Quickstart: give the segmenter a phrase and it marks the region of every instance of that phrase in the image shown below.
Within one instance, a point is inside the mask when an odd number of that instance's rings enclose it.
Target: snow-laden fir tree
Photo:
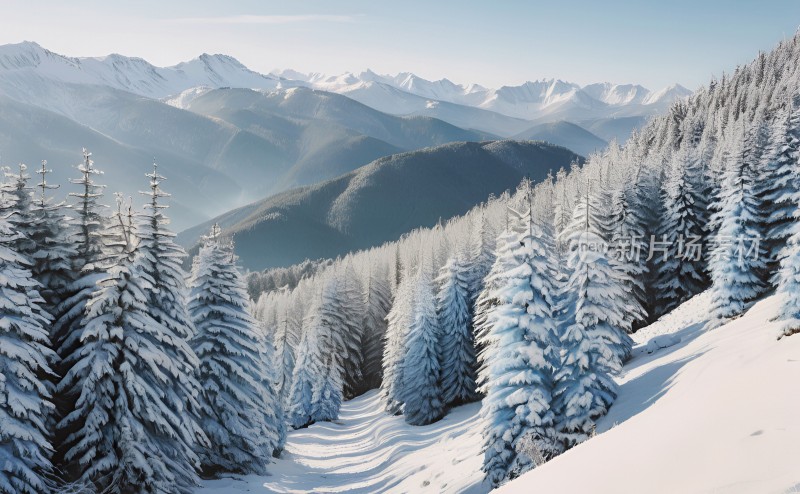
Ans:
[[[302,325],[299,319],[299,307],[291,306],[287,303],[277,311],[277,322],[275,338],[276,358],[280,374],[279,377],[279,390],[282,401],[286,402],[292,383],[292,376],[294,372],[296,355],[300,344],[300,340]]]
[[[657,283],[659,306],[659,315],[668,312],[704,289],[706,284],[702,247],[705,239],[704,230],[704,203],[700,197],[700,191],[695,189],[700,170],[695,169],[689,153],[685,151],[675,154],[663,186],[662,198],[663,202],[659,234],[656,240],[666,244],[666,254],[659,254],[656,265],[658,269]]]
[[[312,391],[312,416],[315,422],[330,421],[337,419],[343,398],[342,390],[343,384],[340,373],[335,371],[334,355],[330,354],[326,357],[324,368],[330,370],[322,375],[321,378],[316,381]]]
[[[61,421],[59,428],[66,433],[64,459],[79,481],[101,492],[129,493],[134,485],[137,492],[191,492],[196,485],[195,424],[185,409],[184,396],[175,396],[174,381],[187,378],[170,347],[174,344],[172,335],[150,315],[147,293],[155,289],[152,279],[143,272],[130,235],[131,226],[120,207],[103,234],[106,251],[99,265],[107,273],[99,282],[99,286],[85,306],[85,315],[78,328],[77,349],[63,361],[67,371],[59,385],[59,392],[75,406]]]
[[[569,274],[560,297],[562,306],[559,310],[562,356],[555,378],[556,384],[553,397],[557,431],[566,449],[589,438],[598,418],[605,415],[616,397],[616,386],[611,375],[619,370],[631,347],[630,339],[623,329],[626,320],[632,320],[624,301],[632,302],[621,289],[622,284],[603,250],[599,227],[602,220],[599,200],[587,189],[584,197],[576,206],[572,224],[563,232],[570,237],[567,269]],[[594,241],[597,249],[587,250]]]
[[[364,312],[362,287],[352,266],[349,262],[341,273],[335,273],[330,281],[333,285],[330,295],[323,307],[325,314],[325,324],[329,325],[332,346],[331,349],[337,357],[331,363],[341,366],[340,374],[343,384],[343,391],[345,398],[351,398],[364,391],[361,371],[363,363],[362,350],[362,340]]]
[[[411,425],[427,425],[440,419],[444,414],[444,407],[440,377],[440,363],[439,344],[440,332],[437,317],[433,284],[428,269],[422,260],[413,288],[413,301],[410,312],[410,322],[406,335],[402,360],[402,378],[399,396],[403,403],[403,414],[406,422]]]
[[[471,251],[469,284],[468,288],[469,292],[470,312],[471,313],[477,299],[484,287],[486,279],[490,271],[495,259],[496,235],[486,217],[485,209],[482,209],[471,236]]]
[[[464,255],[456,255],[448,260],[440,271],[437,307],[440,328],[441,378],[442,397],[445,406],[454,406],[472,401],[478,398],[476,387],[477,359],[475,349],[474,338],[471,326],[469,282],[469,265]]]
[[[168,368],[171,378],[161,385],[167,406],[183,415],[182,422],[187,432],[195,437],[198,444],[204,444],[205,436],[197,422],[200,405],[201,389],[196,377],[199,361],[189,342],[195,335],[195,328],[187,307],[186,273],[182,267],[187,253],[174,242],[175,235],[169,228],[169,219],[164,212],[169,206],[162,202],[171,195],[163,191],[161,185],[165,178],[158,173],[157,166],[154,162],[152,172],[145,175],[149,180],[149,191],[140,193],[147,197],[147,202],[136,226],[137,264],[143,277],[151,281],[153,287],[147,293],[147,303],[149,314],[160,327],[152,336],[160,341],[160,350],[173,364]],[[129,205],[127,220],[129,231],[133,226]],[[182,461],[188,463],[195,461],[194,455],[185,457]],[[184,454],[177,445],[176,458]]]
[[[365,389],[373,389],[380,386],[382,378],[382,360],[385,342],[387,325],[386,318],[392,305],[388,267],[385,263],[377,263],[370,267],[364,292],[365,301],[362,346],[363,361],[362,370]]]
[[[778,274],[778,284],[777,293],[782,299],[782,304],[777,318],[781,325],[778,339],[800,332],[800,194],[795,194],[796,209],[792,216],[794,220],[790,236],[782,252],[782,257]]]
[[[285,444],[287,431],[283,401],[279,393],[279,384],[281,371],[280,366],[282,362],[278,359],[274,341],[274,326],[271,330],[261,324],[261,339],[259,346],[261,355],[259,360],[262,367],[261,373],[262,377],[262,388],[265,394],[263,404],[269,422],[275,426],[276,443],[273,452],[273,456],[278,458]]]
[[[547,460],[561,452],[555,431],[555,417],[552,408],[553,374],[559,363],[559,344],[554,320],[555,274],[552,264],[555,248],[551,229],[545,224],[532,218],[530,209],[522,218],[528,229],[510,240],[510,246],[504,250],[502,263],[508,267],[502,278],[502,284],[497,291],[498,305],[490,316],[492,349],[486,356],[485,370],[487,394],[482,403],[481,416],[484,423],[484,462],[482,467],[488,481],[495,486],[507,479],[515,477],[535,466],[538,460]],[[535,448],[537,458],[532,458],[523,446]]]
[[[98,262],[102,261],[104,248],[102,239],[106,218],[103,214],[104,206],[101,202],[105,186],[95,183],[95,177],[103,174],[94,165],[91,154],[84,149],[83,162],[76,167],[81,174],[79,179],[70,179],[70,183],[79,186],[79,192],[70,192],[69,196],[73,198],[72,210],[75,217],[75,225],[71,241],[77,252],[71,263],[75,278],[68,288],[67,293],[58,311],[60,316],[54,323],[54,344],[62,360],[70,355],[76,344],[76,335],[77,331],[73,331],[83,317],[84,307],[87,301],[96,289],[97,282],[104,275]]]
[[[518,216],[510,217],[516,210],[511,210],[507,213],[505,229],[498,236],[496,240],[497,249],[495,255],[495,260],[485,282],[484,287],[476,300],[473,321],[473,327],[478,365],[477,391],[485,396],[488,392],[489,378],[487,370],[488,359],[492,354],[495,341],[492,334],[493,321],[492,314],[497,308],[499,301],[498,291],[504,286],[505,280],[504,276],[513,266],[513,258],[509,256],[508,251],[514,247],[514,242],[518,236],[521,220]]]
[[[401,413],[404,401],[401,395],[402,389],[406,335],[411,324],[412,310],[414,293],[415,277],[409,271],[402,275],[396,291],[393,305],[387,317],[388,323],[382,365],[381,397],[386,411],[392,414],[397,414]]]
[[[203,473],[208,474],[226,472],[263,474],[275,451],[280,447],[279,428],[273,411],[277,405],[270,402],[279,399],[274,389],[264,389],[269,383],[264,374],[258,325],[249,313],[249,302],[243,278],[237,265],[232,243],[221,238],[218,225],[214,226],[193,262],[189,308],[189,312],[197,330],[190,344],[199,359],[197,377],[203,392],[199,424],[208,437],[210,445],[199,450]]]
[[[51,170],[47,169],[47,161],[42,161],[41,167],[37,172],[42,176],[37,186],[39,193],[33,204],[33,213],[32,224],[36,226],[31,233],[31,239],[36,246],[35,252],[31,256],[33,262],[32,271],[34,276],[42,285],[41,294],[45,301],[45,307],[56,320],[61,316],[57,310],[61,303],[73,278],[70,262],[76,255],[75,247],[68,241],[71,230],[71,220],[64,212],[63,204],[53,202],[53,198],[47,197],[48,191],[59,187],[47,182],[46,176]]]
[[[50,456],[52,449],[47,425],[53,410],[47,383],[43,380],[51,374],[50,365],[56,354],[49,348],[49,340],[46,328],[51,321],[41,306],[44,302],[38,292],[39,285],[32,277],[29,260],[12,249],[20,235],[5,217],[0,217],[0,466],[0,492],[7,493],[36,494],[50,491],[48,480],[53,472]],[[4,202],[10,199],[4,195],[0,200]]]
[[[320,420],[330,420],[338,415],[338,407],[342,400],[342,367],[338,357],[333,350],[332,327],[330,320],[332,316],[329,310],[336,295],[335,281],[322,284],[322,289],[304,323],[303,332],[298,351],[287,407],[287,422],[296,429],[304,427]],[[321,403],[320,399],[325,399],[328,403]],[[332,386],[338,382],[338,387]]]
[[[716,233],[709,260],[712,284],[712,306],[708,328],[714,328],[743,313],[765,289],[763,279],[765,266],[761,230],[761,211],[756,189],[757,167],[748,138],[735,140],[727,161],[719,194],[715,201],[716,205],[713,220],[719,227]]]
[[[30,177],[27,172],[27,166],[20,163],[18,170],[12,171],[8,168],[4,169],[4,179],[0,186],[0,192],[3,196],[0,202],[0,212],[13,227],[18,234],[9,244],[12,249],[29,261],[31,261],[38,248],[32,237],[37,228],[37,217],[34,213],[33,203],[31,194],[32,190],[29,185]]]
[[[58,353],[58,361],[56,365],[56,375],[63,376],[68,372],[70,364],[64,364],[68,360],[73,362],[81,356],[75,354],[83,331],[82,325],[86,304],[98,288],[98,282],[105,277],[101,264],[103,257],[103,233],[106,221],[103,211],[105,207],[101,202],[104,186],[96,183],[95,178],[103,173],[94,166],[91,153],[84,149],[83,154],[83,162],[77,166],[80,177],[69,181],[78,187],[78,192],[71,192],[67,195],[73,199],[72,210],[74,221],[66,242],[74,248],[74,254],[68,260],[70,267],[71,278],[62,295],[54,313],[55,318],[51,331],[52,348]],[[67,391],[70,386],[60,384],[56,389],[54,400],[59,417],[64,417],[74,411],[76,405],[74,397],[63,396],[61,390]],[[70,446],[64,443],[66,436],[76,431],[69,427],[59,426],[56,430],[54,441],[56,450],[54,459],[58,463],[62,463],[62,458]],[[80,472],[68,472],[74,476]]]
[[[792,233],[795,208],[795,196],[800,190],[800,182],[798,178],[797,167],[800,148],[800,104],[796,107],[790,103],[790,108],[782,108],[775,115],[766,152],[759,173],[759,192],[766,222],[764,245],[769,270],[774,271],[781,258],[781,251]]]
[[[610,237],[611,247],[614,251],[609,259],[613,266],[625,279],[624,289],[635,302],[642,306],[646,301],[647,297],[643,282],[647,273],[647,264],[642,254],[642,244],[646,243],[644,228],[645,219],[641,217],[637,204],[635,180],[626,183],[611,195]],[[646,316],[643,309],[642,314],[634,321],[629,322],[635,324],[643,322]]]

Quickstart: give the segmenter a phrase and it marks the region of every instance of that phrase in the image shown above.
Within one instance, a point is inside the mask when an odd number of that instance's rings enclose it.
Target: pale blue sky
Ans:
[[[774,46],[781,38],[792,35],[800,24],[800,0],[680,0],[658,1],[611,0],[489,1],[358,1],[178,0],[101,1],[95,0],[50,1],[4,0],[0,5],[0,44],[31,39],[56,52],[74,56],[95,56],[115,52],[144,58],[158,65],[171,65],[206,52],[231,54],[253,69],[266,72],[278,67],[332,74],[369,68],[382,73],[413,72],[430,79],[445,77],[460,83],[474,82],[493,87],[536,79],[555,77],[582,84],[599,81],[640,83],[653,89],[677,82],[692,88]]]

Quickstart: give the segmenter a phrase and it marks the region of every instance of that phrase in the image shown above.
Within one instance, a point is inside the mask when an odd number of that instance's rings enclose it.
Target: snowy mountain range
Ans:
[[[347,173],[384,156],[452,142],[490,140],[502,137],[545,140],[585,155],[603,148],[610,139],[621,139],[687,90],[680,88],[653,94],[640,86],[595,85],[583,87],[560,81],[542,81],[494,90],[475,85],[462,86],[446,80],[430,82],[410,73],[390,77],[368,72],[331,77],[285,71],[278,74],[258,74],[228,55],[206,55],[169,67],[158,67],[142,59],[115,54],[103,57],[77,58],[60,55],[33,42],[0,46],[0,153],[4,165],[48,159],[59,183],[66,183],[84,145],[94,152],[109,190],[138,198],[139,179],[155,156],[176,193],[173,217],[177,229],[183,229],[240,206],[295,187],[321,182]]]
[[[547,79],[493,89],[474,84],[460,85],[447,80],[429,81],[410,73],[401,73],[394,76],[377,74],[368,70],[359,74],[347,73],[337,76],[327,76],[320,74],[303,74],[291,70],[274,72],[287,84],[301,82],[322,90],[344,94],[366,104],[379,104],[382,111],[398,114],[415,114],[431,110],[444,103],[490,111],[508,117],[530,121],[539,121],[565,120],[579,122],[592,118],[658,114],[677,99],[687,97],[692,92],[678,84],[656,91],[651,91],[639,85],[603,83],[592,84],[582,87],[576,84],[555,79]],[[423,109],[420,99],[425,100]]]
[[[72,58],[50,51],[32,41],[0,46],[0,92],[13,98],[68,115],[70,102],[60,92],[51,89],[46,96],[32,89],[55,85],[76,84],[108,87],[155,99],[165,99],[179,108],[187,96],[203,91],[197,88],[245,88],[271,91],[300,86],[342,94],[383,112],[395,115],[423,115],[441,119],[458,126],[508,137],[522,132],[536,123],[564,120],[579,124],[586,120],[654,115],[663,111],[675,100],[690,95],[691,91],[677,84],[654,92],[638,85],[601,83],[584,86],[553,79],[536,81],[493,89],[474,84],[460,85],[447,80],[429,81],[411,73],[401,73],[394,76],[380,75],[368,70],[359,74],[347,73],[337,76],[305,74],[290,70],[261,74],[251,70],[230,56],[204,54],[195,59],[169,67],[157,67],[143,59],[114,54],[103,57]],[[612,136],[622,140],[628,136],[624,134]]]

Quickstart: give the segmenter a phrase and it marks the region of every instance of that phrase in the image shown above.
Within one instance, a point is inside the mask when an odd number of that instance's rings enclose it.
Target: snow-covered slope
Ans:
[[[761,301],[742,317],[711,332],[703,329],[711,301],[707,292],[692,299],[657,322],[633,335],[637,345],[633,356],[619,379],[619,396],[608,415],[598,423],[598,436],[498,489],[498,493],[552,492],[557,493],[791,493],[800,491],[800,417],[800,392],[800,336],[776,341],[777,325],[771,322],[780,301],[774,296]],[[465,492],[473,494],[489,492],[481,474],[479,407],[476,403],[455,409],[442,421],[423,427],[406,426],[402,418],[381,413],[377,394],[373,392],[344,404],[339,422],[318,424],[290,433],[285,456],[270,467],[271,477],[211,480],[198,491],[209,494],[245,492],[258,493],[285,492]]]
[[[757,304],[741,318],[710,332],[702,331],[702,325],[710,308],[710,296],[702,294],[636,336],[640,344],[660,335],[673,334],[680,338],[677,344],[648,355],[641,346],[622,377],[619,398],[598,425],[598,436],[501,488],[498,493],[557,492],[674,493],[787,493],[800,491],[800,392],[800,338],[793,337],[777,342],[777,324],[770,322],[779,305],[778,297],[771,297]]]

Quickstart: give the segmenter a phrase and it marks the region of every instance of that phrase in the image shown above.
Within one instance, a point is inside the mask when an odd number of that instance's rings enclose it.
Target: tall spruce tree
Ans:
[[[387,326],[386,319],[392,304],[388,270],[386,264],[376,262],[377,266],[371,266],[364,291],[365,302],[362,345],[363,364],[362,371],[365,389],[372,389],[380,386],[382,379],[382,359],[384,351]]]
[[[667,251],[658,264],[657,287],[659,291],[659,315],[668,312],[704,289],[706,284],[702,247],[704,238],[704,229],[703,218],[704,204],[700,197],[700,191],[695,189],[697,182],[694,175],[700,171],[694,168],[688,152],[678,153],[674,156],[663,187],[662,197],[663,203],[659,235],[659,241],[667,241]]]
[[[603,221],[598,198],[587,187],[584,198],[576,206],[572,223],[563,233],[569,236],[568,278],[562,290],[560,315],[563,327],[560,336],[562,351],[561,362],[555,375],[554,406],[556,413],[556,427],[564,447],[568,448],[588,438],[598,418],[605,415],[616,397],[616,385],[611,377],[612,373],[618,372],[631,347],[630,340],[623,328],[625,319],[632,320],[621,302],[625,297],[618,279],[601,245],[589,248],[592,242],[603,243],[600,227]]]
[[[484,422],[483,470],[488,481],[495,486],[507,479],[515,477],[536,465],[537,461],[545,461],[561,452],[555,433],[555,416],[552,409],[553,375],[559,363],[559,345],[554,318],[555,276],[552,264],[555,247],[550,228],[533,218],[530,209],[522,218],[528,229],[509,241],[511,245],[504,252],[504,263],[508,268],[503,277],[503,285],[497,290],[498,305],[490,316],[491,323],[490,338],[494,343],[486,361],[487,395],[482,404],[481,415]],[[531,458],[530,447],[538,454]]]
[[[473,401],[478,397],[476,390],[477,359],[475,349],[474,338],[471,326],[469,280],[469,265],[463,255],[458,255],[449,259],[440,271],[437,309],[440,327],[441,377],[442,397],[445,406],[453,406]]]
[[[38,172],[41,176],[38,186],[39,193],[32,207],[34,217],[31,223],[36,226],[31,233],[31,239],[36,246],[36,251],[31,255],[33,262],[32,271],[34,276],[42,285],[41,294],[45,301],[45,307],[56,321],[61,315],[58,311],[73,278],[70,260],[76,257],[75,247],[69,242],[72,226],[72,220],[65,213],[63,204],[54,202],[52,198],[47,196],[49,190],[57,189],[58,185],[48,183],[46,176],[52,171],[47,168],[47,163],[44,159]]]
[[[440,419],[444,413],[444,407],[440,377],[440,357],[438,348],[440,333],[436,312],[433,284],[427,268],[422,264],[417,274],[413,290],[413,303],[411,307],[410,322],[403,347],[402,366],[402,377],[400,397],[404,404],[403,413],[406,422],[411,425],[427,425]]]
[[[774,117],[767,149],[761,164],[758,178],[760,201],[764,210],[765,232],[764,245],[768,271],[777,275],[781,258],[781,252],[793,232],[795,208],[795,197],[800,191],[800,181],[796,170],[800,151],[800,104],[796,108],[790,101],[789,108],[780,109]],[[770,281],[777,285],[778,279],[774,275]]]
[[[729,155],[716,203],[714,221],[719,226],[709,261],[712,283],[712,306],[708,328],[714,328],[743,313],[765,289],[764,276],[765,265],[761,231],[761,208],[756,189],[757,166],[748,134],[743,131],[743,139],[733,139],[733,147]]]
[[[304,323],[304,328],[298,352],[288,403],[288,423],[295,428],[301,428],[320,420],[331,420],[338,415],[338,408],[342,401],[342,367],[338,356],[334,351],[330,308],[336,296],[335,278],[331,282],[323,283],[322,289]],[[321,400],[328,400],[324,404]]]
[[[50,348],[46,327],[50,324],[49,316],[41,307],[45,302],[38,293],[40,286],[32,277],[30,260],[13,249],[22,235],[5,216],[0,216],[0,456],[2,463],[0,470],[0,492],[11,493],[36,494],[49,491],[53,470],[50,457],[52,449],[47,425],[53,410],[46,378],[51,374],[50,363],[56,356]],[[11,198],[3,194],[0,200],[4,209]]]
[[[395,295],[395,299],[387,318],[388,323],[386,341],[382,362],[382,371],[383,377],[381,385],[381,397],[386,411],[393,414],[401,413],[404,402],[402,397],[405,347],[406,336],[411,323],[411,314],[413,302],[415,277],[407,271],[401,278]]]
[[[150,314],[147,293],[154,289],[153,280],[142,270],[130,230],[131,226],[120,208],[103,233],[106,248],[103,260],[98,263],[107,274],[100,280],[98,289],[86,304],[75,351],[64,360],[67,371],[59,385],[59,391],[74,401],[74,408],[59,424],[61,430],[70,432],[65,437],[66,450],[64,459],[82,482],[101,492],[129,493],[134,485],[137,492],[191,492],[197,484],[194,423],[185,413],[184,396],[177,396],[172,387],[175,381],[187,378],[171,349],[172,337]]]
[[[279,449],[280,436],[273,405],[265,401],[278,399],[275,389],[267,389],[260,347],[261,341],[257,324],[250,314],[245,284],[237,265],[232,243],[221,238],[218,226],[214,226],[193,263],[189,310],[196,329],[191,345],[199,360],[197,376],[203,392],[199,424],[208,437],[210,446],[199,450],[203,473],[212,475],[220,472],[253,473],[263,474],[275,450]]]

